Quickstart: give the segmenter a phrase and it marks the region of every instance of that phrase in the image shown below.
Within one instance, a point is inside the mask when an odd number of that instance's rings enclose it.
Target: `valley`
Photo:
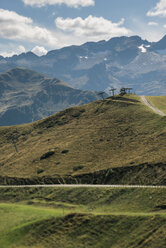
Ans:
[[[0,248],[166,248],[166,31],[166,0],[141,1],[125,0],[29,0],[0,0]]]
[[[165,194],[166,180],[166,165],[165,150],[166,128],[166,96],[140,96],[132,94],[110,96],[106,95],[104,99],[100,99],[97,92],[77,90],[57,79],[52,79],[25,68],[16,68],[0,75],[1,88],[0,169],[0,248],[7,248],[57,248],[110,248],[110,243],[112,248],[122,247],[127,248],[162,248],[166,246],[165,232],[166,208]]]

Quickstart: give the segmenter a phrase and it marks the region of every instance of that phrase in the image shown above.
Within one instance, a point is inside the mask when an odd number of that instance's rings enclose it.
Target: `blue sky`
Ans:
[[[108,40],[113,37],[127,35],[125,36],[138,35],[150,41],[156,41],[162,38],[166,33],[166,0],[0,0],[0,54],[4,56],[10,56],[14,54],[19,54],[23,52],[32,51],[40,56],[47,53],[47,51],[71,45],[79,45],[85,42],[90,41]]]

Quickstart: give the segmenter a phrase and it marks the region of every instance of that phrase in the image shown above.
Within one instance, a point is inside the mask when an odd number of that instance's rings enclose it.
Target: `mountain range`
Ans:
[[[84,91],[75,89],[63,82],[58,79],[52,79],[36,72],[28,69],[22,68],[16,68],[3,73],[0,76],[0,126],[14,125],[32,122],[41,119],[59,111],[67,108],[72,106],[84,104],[98,99],[97,93],[88,91]]]
[[[166,74],[166,35],[159,42],[150,42],[138,36],[134,36],[128,37],[124,36],[113,38],[107,41],[91,42],[86,43],[80,46],[71,46],[56,50],[50,51],[46,55],[39,57],[32,52],[24,53],[7,58],[0,57],[0,71],[1,73],[13,68],[22,66],[36,71],[52,78],[59,78],[68,83],[75,88],[85,90],[107,90],[112,86],[118,89],[121,87],[132,87],[137,94],[152,95],[166,95],[166,80],[165,82]]]

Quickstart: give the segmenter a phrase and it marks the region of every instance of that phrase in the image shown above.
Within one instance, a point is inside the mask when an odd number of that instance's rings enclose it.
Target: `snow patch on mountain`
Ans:
[[[147,51],[147,50],[144,46],[144,44],[142,44],[142,45],[138,47],[141,51],[142,53],[146,53]]]

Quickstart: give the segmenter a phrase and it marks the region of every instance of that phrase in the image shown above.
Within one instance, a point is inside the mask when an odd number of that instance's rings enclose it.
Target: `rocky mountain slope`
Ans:
[[[99,99],[96,93],[88,91],[84,91],[73,88],[61,81],[57,79],[52,79],[41,74],[35,72],[31,70],[22,68],[15,68],[0,75],[0,125],[10,125],[21,124],[30,122],[41,119],[59,111],[63,109],[67,108],[71,106],[84,104]]]
[[[113,38],[107,41],[93,42],[89,42],[79,46],[72,46],[48,52],[46,56],[39,57],[32,53],[33,52],[24,53],[18,56],[14,56],[10,58],[6,58],[0,57],[0,73],[17,66],[23,66],[41,72],[50,77],[57,77],[69,83],[70,85],[79,89],[94,90],[104,90],[112,86],[119,89],[121,86],[133,87],[137,94],[152,95],[166,95],[166,84],[165,80],[166,76],[166,36],[158,42],[148,42],[147,40],[143,40],[138,36],[134,36],[130,37],[123,37]]]

